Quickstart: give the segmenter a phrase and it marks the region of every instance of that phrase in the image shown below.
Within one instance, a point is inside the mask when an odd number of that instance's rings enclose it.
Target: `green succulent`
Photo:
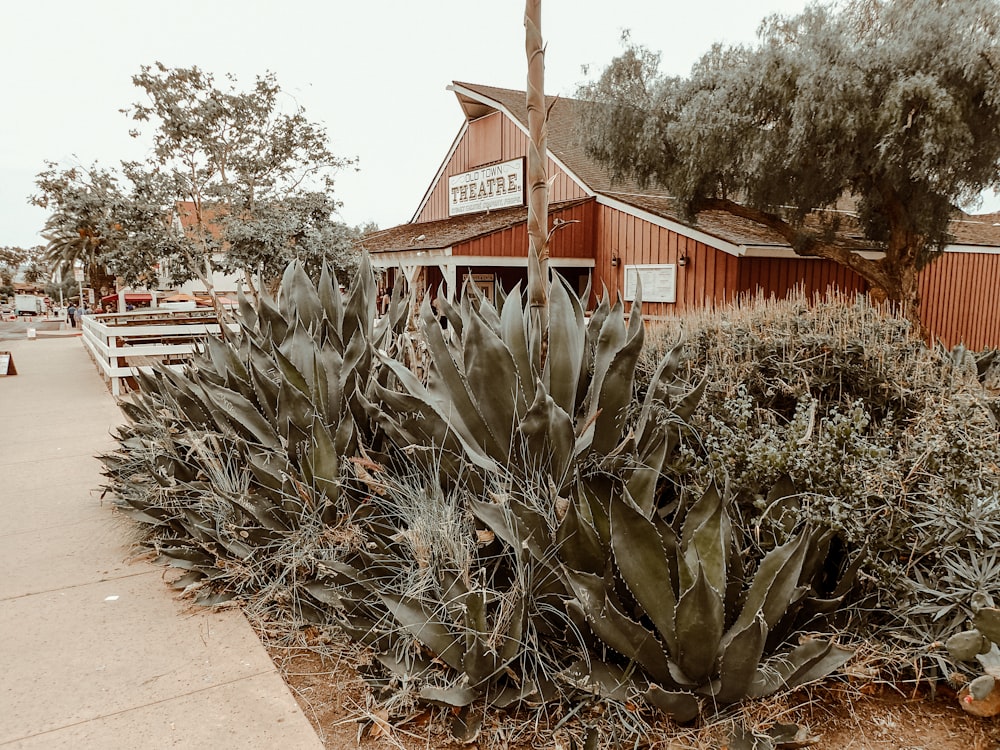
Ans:
[[[439,296],[451,334],[444,331],[426,298],[420,310],[421,331],[428,348],[429,369],[425,383],[393,356],[378,354],[395,377],[396,389],[376,389],[377,401],[365,405],[370,416],[398,447],[410,449],[412,456],[431,455],[454,480],[469,463],[485,474],[511,470],[531,485],[543,476],[552,491],[552,502],[573,490],[628,495],[643,508],[653,508],[662,489],[660,470],[677,442],[681,426],[700,398],[705,382],[686,392],[675,379],[679,348],[664,355],[635,414],[634,373],[645,335],[639,298],[626,319],[620,300],[612,306],[605,296],[587,321],[581,301],[558,273],[551,286],[548,327],[539,331],[524,306],[518,286],[504,297],[499,312],[482,296],[466,295],[459,307],[449,305]]]
[[[970,695],[977,700],[983,700],[993,691],[996,679],[1000,679],[1000,609],[986,606],[976,606],[972,620],[974,628],[954,634],[944,643],[950,657],[959,662],[977,662],[984,673],[969,682]]]
[[[748,591],[742,592],[743,573],[733,556],[733,534],[725,505],[714,488],[688,510],[677,534],[659,517],[665,505],[662,469],[704,385],[686,392],[674,378],[679,356],[676,348],[660,361],[640,402],[633,397],[633,375],[644,333],[638,301],[626,321],[621,305],[602,301],[588,326],[579,301],[563,281],[554,281],[547,338],[533,330],[517,289],[504,299],[499,314],[484,299],[467,298],[460,308],[444,306],[452,335],[446,334],[426,303],[420,317],[430,355],[426,384],[384,356],[403,392],[383,395],[383,402],[409,407],[390,412],[382,423],[393,442],[431,447],[459,457],[453,466],[472,466],[485,476],[514,473],[509,491],[469,501],[470,512],[509,550],[524,550],[547,590],[584,631],[590,627],[604,644],[624,657],[626,667],[594,654],[562,671],[562,680],[575,687],[594,687],[592,664],[600,663],[597,691],[616,697],[622,684],[641,689],[650,703],[685,721],[700,712],[699,695],[723,705],[816,679],[839,667],[852,653],[820,638],[778,651],[810,594],[814,579],[821,573],[830,535],[806,530],[765,557]],[[546,488],[550,503],[563,503],[564,516],[557,516],[523,488]],[[541,362],[539,338],[548,342],[548,358]],[[835,607],[841,592],[816,607]],[[626,615],[625,599],[637,615]],[[630,663],[634,676],[624,680]]]
[[[357,455],[362,444],[372,448],[376,431],[360,404],[361,394],[373,391],[380,370],[374,348],[397,353],[405,344],[406,305],[400,296],[394,297],[388,314],[375,323],[375,285],[366,259],[346,298],[327,268],[316,287],[297,262],[286,269],[277,301],[263,295],[256,307],[240,296],[239,332],[208,338],[182,374],[163,367],[138,377],[139,391],[121,404],[130,422],[119,430],[120,449],[101,458],[119,509],[146,526],[150,542],[164,560],[190,571],[179,584],[198,587],[201,595],[213,600],[234,593],[226,590],[241,567],[265,565],[261,561],[292,534],[307,527],[315,535],[338,520],[342,456]]]
[[[747,698],[760,697],[821,678],[841,666],[853,653],[827,639],[811,638],[791,647],[786,643],[803,607],[812,603],[815,612],[831,608],[848,589],[854,572],[849,570],[832,599],[818,602],[813,585],[822,573],[830,536],[805,529],[765,555],[752,578],[742,568],[726,503],[713,485],[683,515],[677,531],[654,514],[650,516],[634,504],[620,501],[609,506],[610,570],[563,568],[574,595],[568,605],[612,651],[643,670],[641,679],[632,678],[632,688],[643,691],[647,700],[682,722],[696,718],[704,703],[718,708]]]
[[[334,622],[375,656],[366,678],[386,699],[396,690],[457,710],[454,732],[467,740],[478,730],[473,705],[632,698],[636,694],[680,720],[693,719],[708,704],[720,706],[818,678],[842,664],[850,652],[818,637],[790,646],[790,636],[812,613],[836,608],[842,589],[821,601],[812,584],[823,569],[829,536],[806,528],[764,556],[752,577],[744,569],[727,502],[714,488],[689,504],[664,472],[706,384],[687,385],[677,377],[681,348],[668,350],[641,386],[634,379],[646,332],[638,298],[627,315],[621,301],[602,299],[588,321],[580,298],[557,273],[551,285],[549,316],[541,329],[526,309],[518,286],[495,307],[474,290],[455,306],[439,295],[447,330],[424,299],[416,333],[407,330],[410,301],[396,295],[386,316],[376,321],[374,277],[365,259],[346,299],[325,270],[317,289],[295,263],[286,270],[277,300],[240,301],[240,331],[209,339],[183,374],[164,369],[140,378],[140,393],[125,407],[132,421],[121,432],[119,450],[103,459],[119,507],[147,526],[150,542],[163,557],[189,572],[180,582],[210,599],[293,581],[301,617]],[[249,569],[252,580],[235,583]]]
[[[402,471],[372,470],[385,479],[369,478],[373,490],[365,504],[357,503],[351,519],[363,533],[359,543],[335,558],[319,562],[317,579],[304,586],[317,603],[327,606],[346,634],[370,648],[376,662],[364,672],[367,681],[389,703],[399,692],[456,710],[454,734],[467,741],[475,736],[482,713],[471,710],[474,702],[501,709],[520,702],[545,703],[557,696],[555,665],[569,649],[548,624],[543,602],[555,592],[550,570],[536,562],[522,545],[507,546],[476,530],[468,513],[469,488],[460,486],[444,491],[434,473],[410,467],[407,479],[401,481]]]

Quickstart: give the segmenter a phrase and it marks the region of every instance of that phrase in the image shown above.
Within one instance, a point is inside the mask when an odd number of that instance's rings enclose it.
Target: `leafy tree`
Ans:
[[[18,247],[0,247],[0,286],[12,288],[13,280],[17,273],[20,266],[25,260],[27,256],[27,251]]]
[[[304,269],[313,281],[318,281],[325,262],[343,284],[353,277],[358,266],[358,255],[353,246],[361,235],[361,230],[351,228],[333,218],[339,205],[323,192],[305,192],[296,195],[258,203],[253,213],[226,223],[223,236],[228,250],[224,256],[226,270],[257,269],[265,280],[272,283],[278,279],[290,259],[302,260]]]
[[[63,301],[67,301],[71,298],[78,297],[79,291],[79,284],[71,277],[67,278],[61,278],[47,281],[44,286],[44,293],[49,297],[56,302]]]
[[[919,327],[917,273],[943,251],[956,205],[972,203],[984,189],[1000,187],[1000,6],[993,0],[851,0],[841,7],[814,4],[795,17],[771,16],[762,23],[756,46],[713,47],[684,79],[659,75],[658,56],[634,45],[613,61],[598,80],[581,89],[582,96],[599,102],[585,117],[588,151],[619,175],[631,174],[642,183],[662,185],[677,197],[692,217],[707,209],[722,210],[762,223],[780,234],[800,255],[825,257],[854,269]],[[810,211],[836,206],[846,196],[855,203],[863,243],[837,240],[837,219],[822,220]],[[866,259],[856,250],[874,244],[885,253],[881,259]]]
[[[27,284],[34,284],[42,280],[50,274],[50,269],[44,260],[44,248],[40,246],[30,248],[10,247],[0,247],[0,288],[10,290],[2,293],[6,295],[13,293],[13,284],[19,274]]]
[[[144,67],[132,80],[148,96],[148,103],[137,103],[125,111],[138,123],[155,123],[153,158],[145,170],[157,173],[160,191],[168,183],[176,198],[193,206],[189,231],[172,247],[190,271],[197,272],[211,290],[211,271],[219,265],[225,240],[234,241],[233,255],[221,262],[229,268],[241,267],[249,284],[259,268],[276,269],[296,254],[292,248],[310,221],[315,225],[322,212],[302,208],[317,205],[316,194],[326,210],[325,231],[330,230],[330,214],[340,205],[331,199],[334,172],[352,163],[331,153],[324,128],[307,120],[301,106],[282,112],[281,89],[271,73],[258,77],[251,91],[238,91],[231,76],[226,90],[216,87],[214,77],[196,67],[170,69],[160,63]],[[148,190],[150,180],[137,180],[139,165],[132,166],[134,184]]]
[[[38,257],[33,257],[27,264],[22,272],[26,283],[35,284],[45,279],[48,275],[47,270],[45,266]]]
[[[51,162],[36,179],[38,192],[30,202],[53,211],[46,225],[49,259],[62,269],[83,261],[94,288],[112,287],[115,275],[131,286],[152,283],[166,260],[172,284],[199,277],[211,291],[213,270],[245,271],[248,282],[264,268],[265,278],[276,277],[290,258],[299,257],[314,267],[324,257],[339,271],[350,271],[357,262],[347,243],[354,232],[333,217],[341,204],[332,198],[333,173],[353,162],[334,156],[327,147],[325,130],[307,120],[301,106],[284,113],[282,92],[271,73],[259,78],[249,91],[236,91],[232,77],[225,91],[216,87],[214,77],[196,68],[169,69],[160,64],[144,67],[132,80],[149,98],[124,110],[135,122],[153,124],[153,153],[147,161],[123,162],[118,173],[96,167],[61,169]],[[191,210],[186,232],[180,229],[179,214]],[[99,280],[93,277],[106,269],[108,273]]]
[[[29,251],[16,247],[0,247],[0,298],[5,298],[14,294],[15,290],[13,286],[14,280],[18,273],[20,267],[28,257]]]
[[[109,246],[104,259],[128,287],[155,284],[163,263],[167,266],[170,283],[179,284],[204,275],[205,267],[200,254],[195,247],[195,239],[181,230],[178,217],[178,195],[182,195],[183,185],[174,174],[158,172],[152,164],[142,162],[124,162],[122,166],[123,190],[115,196],[109,210],[115,221],[111,231],[115,239]],[[221,245],[213,243],[212,250],[221,250]]]

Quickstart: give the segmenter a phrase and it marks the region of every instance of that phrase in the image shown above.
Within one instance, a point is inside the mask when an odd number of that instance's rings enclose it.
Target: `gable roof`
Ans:
[[[955,244],[988,247],[1000,245],[1000,212],[976,215],[966,215],[951,221],[949,228]]]
[[[579,100],[555,96],[546,96],[547,124],[547,147],[551,155],[592,194],[612,192],[667,196],[667,191],[649,186],[642,188],[631,178],[613,179],[610,171],[587,154],[578,126],[581,118],[579,110],[588,103]],[[528,129],[528,117],[525,92],[462,82],[454,82],[448,88],[455,93],[468,119],[474,119],[494,111],[504,112],[527,133]]]
[[[786,239],[769,227],[721,210],[707,210],[698,213],[695,227],[702,232],[736,246],[765,248],[770,247],[789,248]],[[853,250],[875,252],[871,242],[864,239],[856,216],[848,211],[827,210],[814,212],[806,217],[804,224],[808,229],[819,230],[826,229],[835,233],[843,244]],[[677,224],[691,227],[691,221],[685,217],[679,202],[675,198],[642,194],[607,193],[608,197]]]
[[[547,96],[547,148],[554,161],[590,195],[597,197],[600,202],[643,217],[654,223],[734,255],[745,255],[750,247],[762,253],[792,251],[787,241],[767,226],[721,211],[703,211],[693,220],[684,216],[677,201],[663,189],[655,186],[640,186],[633,178],[613,178],[610,170],[588,154],[578,129],[581,118],[579,110],[587,102],[565,97]],[[367,236],[362,244],[373,251],[401,248],[400,239],[415,243],[403,245],[404,249],[423,249],[423,243],[435,242],[434,247],[445,247],[513,224],[503,224],[526,212],[522,207],[484,214],[409,224]],[[501,113],[528,133],[526,94],[522,91],[456,81],[447,88],[455,93],[468,122],[495,112]],[[951,223],[952,249],[1000,250],[1000,219],[995,215],[972,216],[962,215]],[[806,221],[807,225],[831,227],[840,242],[856,251],[878,252],[870,241],[865,240],[855,213],[839,207],[835,209],[814,212]],[[466,122],[424,197],[426,201],[467,128]]]
[[[588,104],[584,101],[556,96],[546,96],[546,106],[548,113],[547,146],[552,156],[592,194],[602,195],[670,222],[674,230],[690,229],[722,240],[732,247],[719,248],[730,252],[741,246],[789,248],[786,240],[768,227],[723,211],[700,211],[695,220],[685,218],[677,202],[663,189],[653,186],[642,187],[633,179],[613,179],[610,171],[587,153],[577,126],[580,121],[579,108]],[[463,82],[453,82],[449,89],[454,91],[468,119],[474,119],[494,111],[504,112],[527,132],[526,92]],[[963,215],[951,222],[952,244],[985,247],[1000,246],[1000,213],[975,216]],[[854,250],[873,250],[872,242],[864,240],[856,215],[850,209],[854,202],[849,200],[840,210],[816,211],[809,224],[831,223],[836,225],[839,241]]]

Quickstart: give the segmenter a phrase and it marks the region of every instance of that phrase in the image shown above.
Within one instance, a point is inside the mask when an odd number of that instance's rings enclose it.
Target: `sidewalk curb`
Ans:
[[[290,747],[299,750],[322,750],[323,745],[242,610],[201,608],[179,599],[164,580],[165,567],[132,559],[135,523],[112,511],[112,503],[100,494],[102,465],[94,456],[114,447],[109,433],[127,419],[108,391],[77,332],[54,332],[42,346],[20,338],[0,343],[17,361],[18,377],[0,377],[0,421],[18,440],[18,450],[0,451],[0,514],[15,520],[0,529],[0,663],[0,746],[15,748],[69,748],[87,750],[217,747],[250,750]]]

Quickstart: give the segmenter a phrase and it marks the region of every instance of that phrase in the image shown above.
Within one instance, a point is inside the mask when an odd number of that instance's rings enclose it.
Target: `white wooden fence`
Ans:
[[[127,386],[126,378],[133,378],[140,370],[150,372],[154,363],[161,363],[173,369],[181,369],[203,339],[210,334],[218,334],[220,330],[214,311],[169,311],[153,309],[116,314],[86,315],[82,317],[82,340],[105,378],[110,382],[112,395],[118,397]],[[228,328],[235,331],[239,327],[233,322]]]

